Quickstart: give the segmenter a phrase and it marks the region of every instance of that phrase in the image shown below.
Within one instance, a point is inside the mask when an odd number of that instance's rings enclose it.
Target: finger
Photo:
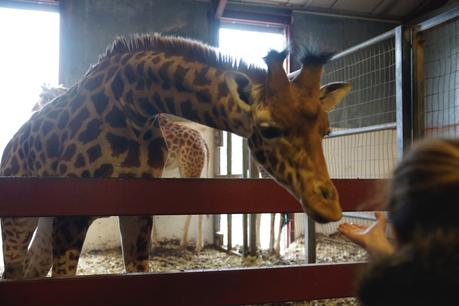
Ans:
[[[353,242],[359,244],[359,245],[363,245],[363,240],[366,238],[357,232],[348,228],[344,227],[345,228],[340,228],[338,229],[341,234],[342,234]]]
[[[350,235],[357,234],[361,232],[361,228],[356,226],[352,224],[347,224],[341,224],[338,228],[339,231],[346,234]]]
[[[351,230],[358,231],[362,231],[367,229],[368,227],[364,225],[348,223],[343,223],[338,226],[341,227]]]
[[[380,211],[378,211],[374,213],[376,220],[384,220],[384,221],[386,220],[385,213]]]
[[[344,224],[341,224],[337,227],[349,231],[358,229],[355,225],[347,223],[342,223]]]
[[[355,227],[361,230],[366,230],[368,227],[369,226],[361,225],[354,225]]]

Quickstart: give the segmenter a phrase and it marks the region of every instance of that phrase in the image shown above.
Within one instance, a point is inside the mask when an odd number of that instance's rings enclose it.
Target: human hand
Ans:
[[[368,251],[371,255],[388,255],[394,253],[394,247],[388,240],[385,233],[387,221],[383,212],[375,212],[376,221],[372,225],[368,226],[359,225],[347,223],[339,224],[338,231],[355,243],[361,246]]]

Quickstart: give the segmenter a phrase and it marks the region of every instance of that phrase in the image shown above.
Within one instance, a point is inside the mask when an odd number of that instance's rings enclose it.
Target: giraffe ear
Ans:
[[[226,73],[226,81],[229,90],[231,94],[236,96],[243,102],[248,105],[252,104],[252,83],[249,77],[243,73],[231,71]]]
[[[351,84],[347,83],[335,82],[337,83],[332,83],[322,86],[320,90],[320,98],[323,110],[329,112],[333,110],[342,100],[350,91],[352,88]]]

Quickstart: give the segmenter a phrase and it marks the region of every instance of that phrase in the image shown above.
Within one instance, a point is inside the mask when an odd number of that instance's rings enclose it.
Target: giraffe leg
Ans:
[[[203,217],[202,215],[198,215],[198,226],[197,230],[198,230],[196,241],[196,252],[200,252],[202,250],[203,246],[203,231],[202,229]]]
[[[122,242],[122,248],[126,272],[145,272],[149,270],[148,261],[150,248],[152,224],[152,216],[119,216],[120,223],[120,227]]]
[[[37,229],[28,250],[25,262],[25,270],[24,274],[25,278],[45,277],[49,272],[53,262],[52,245],[52,238],[54,217],[40,217],[39,220]]]
[[[26,257],[27,249],[38,221],[38,218],[1,218],[1,224],[3,244],[4,263],[5,269],[1,278],[8,279],[19,279],[23,278],[24,268],[24,262]]]
[[[92,221],[90,217],[56,217],[53,226],[53,262],[52,275],[53,277],[60,276],[72,276],[76,274],[78,261],[87,231]]]
[[[188,243],[188,236],[189,228],[192,216],[193,215],[187,215],[186,218],[184,226],[183,235],[180,246],[185,249],[187,247]]]
[[[276,242],[274,248],[275,254],[278,256],[280,256],[280,243],[282,230],[283,226],[282,215],[280,215],[280,217],[277,236]]]

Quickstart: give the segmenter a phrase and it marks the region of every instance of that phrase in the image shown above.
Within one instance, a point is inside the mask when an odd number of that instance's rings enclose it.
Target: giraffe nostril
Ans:
[[[319,192],[321,196],[325,199],[327,199],[331,198],[332,194],[330,190],[327,188],[323,186],[320,186],[319,188]]]

